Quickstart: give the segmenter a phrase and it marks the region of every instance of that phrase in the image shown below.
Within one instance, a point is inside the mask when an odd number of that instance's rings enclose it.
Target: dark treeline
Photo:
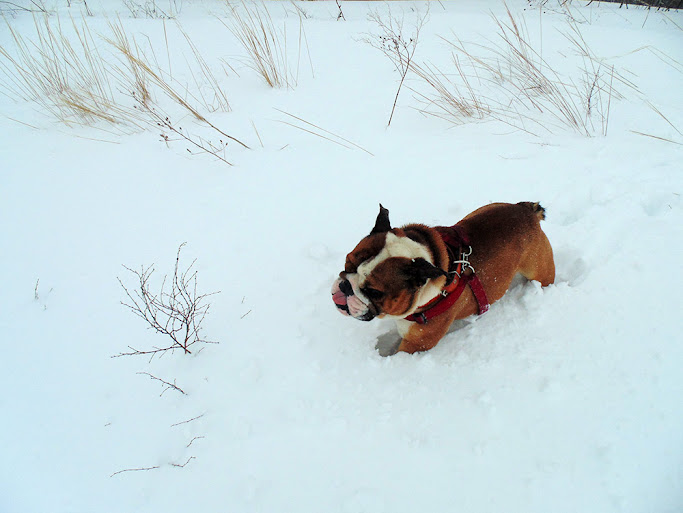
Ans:
[[[598,2],[618,3],[622,5],[636,5],[660,9],[683,9],[683,0],[592,0]]]

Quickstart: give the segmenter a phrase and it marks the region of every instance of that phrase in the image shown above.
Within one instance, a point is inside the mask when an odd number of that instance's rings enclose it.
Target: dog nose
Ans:
[[[350,296],[354,295],[353,289],[349,280],[342,280],[339,284],[339,288],[346,296]]]

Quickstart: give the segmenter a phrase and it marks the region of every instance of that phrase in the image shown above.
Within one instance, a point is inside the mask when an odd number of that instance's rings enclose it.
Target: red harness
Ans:
[[[438,296],[419,308],[422,312],[409,315],[404,319],[421,324],[425,324],[431,319],[447,311],[459,298],[467,285],[469,285],[477,301],[480,315],[488,311],[490,305],[480,280],[467,260],[471,250],[469,239],[460,226],[456,225],[449,227],[435,227],[452,254],[461,255],[461,260],[457,260],[458,266],[449,273],[454,273],[454,279],[446,285]],[[469,254],[462,251],[465,246],[470,248]],[[469,267],[470,274],[461,274],[467,271]]]

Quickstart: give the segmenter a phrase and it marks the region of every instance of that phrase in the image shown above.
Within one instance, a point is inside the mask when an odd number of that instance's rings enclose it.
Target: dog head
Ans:
[[[346,257],[345,269],[339,274],[339,278],[333,283],[332,292],[333,301],[342,314],[366,321],[385,316],[404,317],[414,312],[417,308],[437,295],[445,281],[446,272],[432,264],[433,258],[428,247],[407,236],[402,228],[391,229],[389,218],[389,211],[380,205],[380,209],[374,228]]]

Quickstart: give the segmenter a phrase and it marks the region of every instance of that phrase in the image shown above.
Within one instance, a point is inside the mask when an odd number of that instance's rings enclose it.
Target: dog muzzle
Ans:
[[[332,298],[339,312],[347,316],[351,316],[357,319],[365,321],[371,320],[376,316],[371,305],[366,304],[354,291],[352,286],[349,280],[339,278],[333,283],[332,290]]]

